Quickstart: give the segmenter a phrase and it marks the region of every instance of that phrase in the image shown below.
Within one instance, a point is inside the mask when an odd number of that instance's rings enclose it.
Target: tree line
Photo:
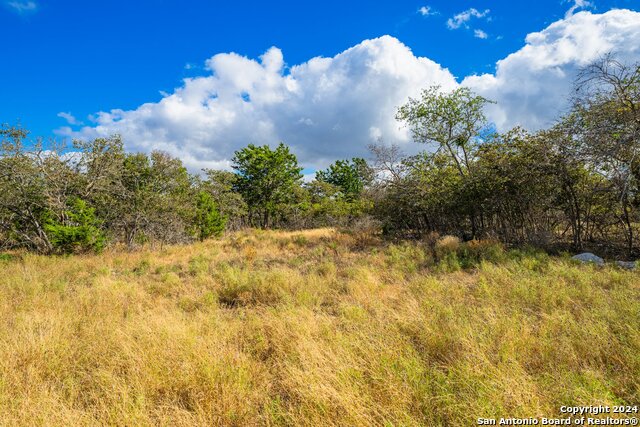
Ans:
[[[367,227],[397,237],[420,237],[431,233],[452,234],[467,239],[492,238],[506,243],[545,246],[565,244],[576,250],[596,246],[633,255],[638,251],[640,212],[640,64],[625,65],[609,55],[583,69],[576,80],[570,110],[550,128],[533,133],[517,128],[501,133],[492,129],[484,113],[490,101],[463,87],[446,93],[433,86],[398,109],[396,119],[408,127],[416,142],[425,144],[426,150],[408,157],[397,147],[380,143],[370,146],[371,162],[361,158],[335,161],[328,169],[316,172],[314,180],[305,183],[296,157],[283,142],[276,147],[249,145],[234,154],[231,171],[205,170],[199,175],[189,173],[180,160],[161,152],[127,153],[119,136],[74,142],[71,148],[38,141],[27,143],[28,132],[19,127],[4,125],[0,130],[0,249],[22,248],[43,253],[99,251],[109,244],[123,244],[130,248],[145,244],[181,243],[220,235],[224,230],[251,227],[305,228],[322,226]]]
[[[533,133],[517,128],[501,133],[490,131],[483,109],[490,102],[463,87],[443,95],[436,87],[425,90],[420,99],[412,99],[398,110],[397,118],[408,125],[416,141],[431,144],[436,148],[411,157],[402,157],[396,148],[374,147],[378,167],[385,176],[376,204],[387,231],[420,235],[432,231],[459,235],[465,239],[493,238],[509,243],[547,246],[559,243],[570,243],[574,250],[590,247],[626,253],[630,256],[637,252],[640,220],[640,64],[626,65],[608,55],[581,70],[576,80],[570,110],[548,129]]]
[[[353,218],[364,214],[367,204],[361,196],[370,179],[368,166],[363,159],[337,162],[325,171],[319,171],[317,180],[304,184],[296,156],[282,143],[275,147],[250,145],[236,152],[233,161],[234,172],[219,170],[205,170],[202,175],[190,174],[179,159],[158,151],[147,154],[125,152],[121,137],[98,138],[88,142],[75,140],[72,147],[52,146],[45,149],[42,140],[27,145],[28,132],[21,128],[4,125],[0,130],[0,249],[22,248],[42,253],[73,253],[102,250],[109,243],[119,243],[131,248],[146,244],[184,243],[220,235],[224,229],[285,227],[300,228],[345,224]]]

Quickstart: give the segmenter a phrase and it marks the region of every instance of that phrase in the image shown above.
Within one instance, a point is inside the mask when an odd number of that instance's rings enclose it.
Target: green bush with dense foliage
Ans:
[[[104,232],[100,227],[100,222],[95,215],[95,209],[88,206],[84,200],[76,198],[70,202],[69,210],[64,212],[62,221],[50,218],[45,223],[44,228],[48,235],[54,251],[62,253],[92,252],[100,252],[106,246],[106,238]]]
[[[219,237],[224,230],[226,222],[226,218],[220,214],[220,212],[212,196],[205,191],[198,191],[195,212],[195,229],[196,235],[200,241],[202,241],[213,236]]]

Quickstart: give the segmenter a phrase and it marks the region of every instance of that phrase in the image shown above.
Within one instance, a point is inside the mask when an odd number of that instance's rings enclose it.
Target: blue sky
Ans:
[[[48,136],[69,123],[58,113],[71,113],[76,121],[92,127],[89,115],[114,109],[134,110],[145,103],[155,103],[181,86],[184,78],[211,75],[204,62],[216,54],[234,52],[257,61],[273,45],[284,54],[284,67],[278,72],[286,76],[289,66],[302,64],[316,56],[332,57],[366,40],[389,35],[410,49],[415,57],[428,58],[451,72],[458,82],[472,74],[495,73],[497,61],[523,48],[527,34],[543,30],[552,23],[563,20],[575,1],[541,0],[535,2],[493,1],[425,1],[363,2],[359,1],[291,2],[227,2],[154,0],[93,2],[62,0],[0,0],[0,122],[21,123],[38,135]],[[614,8],[640,10],[640,0],[596,0],[590,3],[582,0],[574,11],[587,10],[596,16]],[[149,142],[133,146],[149,149]]]

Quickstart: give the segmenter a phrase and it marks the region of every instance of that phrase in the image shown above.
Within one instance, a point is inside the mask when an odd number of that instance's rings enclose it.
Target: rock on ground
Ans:
[[[621,268],[629,270],[635,270],[636,268],[636,262],[632,261],[616,261],[616,264]]]
[[[604,260],[596,255],[595,254],[586,252],[587,253],[583,253],[573,256],[572,259],[585,263],[593,263],[599,266],[605,265],[604,264]]]

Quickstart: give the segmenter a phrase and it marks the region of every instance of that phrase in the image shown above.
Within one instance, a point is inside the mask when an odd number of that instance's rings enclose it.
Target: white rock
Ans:
[[[583,253],[573,256],[572,259],[585,263],[593,263],[599,266],[605,265],[604,264],[604,260],[601,258],[597,256],[592,253]]]
[[[620,260],[616,261],[616,264],[621,268],[629,270],[635,270],[636,268],[636,262],[632,261],[618,261]]]

